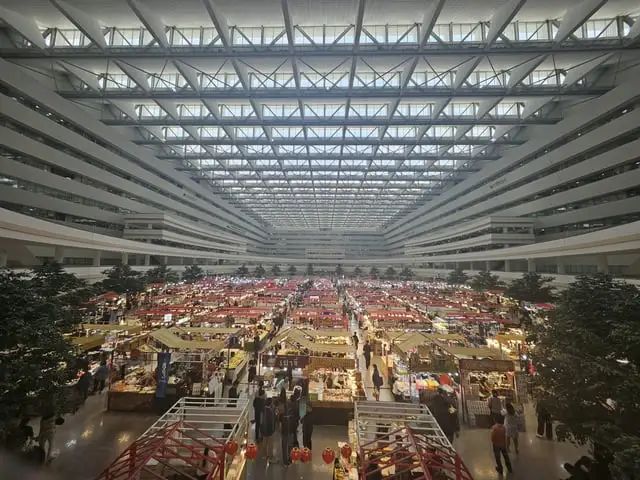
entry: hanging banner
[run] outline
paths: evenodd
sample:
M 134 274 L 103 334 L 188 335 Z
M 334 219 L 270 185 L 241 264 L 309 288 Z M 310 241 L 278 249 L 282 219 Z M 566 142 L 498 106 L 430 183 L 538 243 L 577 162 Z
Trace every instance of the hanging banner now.
M 166 388 L 168 383 L 169 375 L 169 369 L 171 356 L 171 352 L 159 352 L 157 355 L 158 364 L 157 373 L 157 379 L 156 398 L 164 398 L 166 395 Z

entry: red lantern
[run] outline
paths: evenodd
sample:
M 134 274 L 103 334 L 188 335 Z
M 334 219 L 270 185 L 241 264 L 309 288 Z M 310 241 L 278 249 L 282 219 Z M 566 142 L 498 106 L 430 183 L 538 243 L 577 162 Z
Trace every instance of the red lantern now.
M 249 459 L 250 460 L 254 460 L 257 456 L 258 449 L 255 443 L 248 443 L 246 447 L 245 454 L 245 458 Z
M 335 459 L 335 454 L 334 450 L 328 447 L 324 449 L 322 453 L 322 457 L 323 461 L 327 464 L 332 464 Z
M 235 456 L 238 450 L 238 445 L 236 441 L 232 440 L 229 440 L 225 445 L 224 450 L 225 448 L 225 453 L 231 456 Z
M 291 449 L 290 455 L 291 459 L 294 463 L 295 462 L 301 459 L 301 452 L 299 448 L 295 447 Z
M 352 453 L 352 449 L 349 444 L 346 444 L 341 447 L 341 454 L 344 459 L 350 459 Z
M 301 450 L 301 454 L 300 458 L 302 463 L 306 463 L 310 461 L 312 456 L 311 454 L 311 450 L 305 447 Z

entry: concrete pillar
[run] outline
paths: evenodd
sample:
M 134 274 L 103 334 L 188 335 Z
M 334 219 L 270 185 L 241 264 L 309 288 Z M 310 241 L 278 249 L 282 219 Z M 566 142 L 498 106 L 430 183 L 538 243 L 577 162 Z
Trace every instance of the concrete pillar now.
M 149 266 L 150 264 L 150 255 L 146 254 L 145 256 L 144 254 L 144 266 Z
M 606 254 L 601 254 L 596 257 L 597 266 L 598 272 L 608 274 L 609 272 L 609 268 L 607 256 Z
M 527 259 L 527 272 L 536 272 L 536 267 L 535 260 L 533 259 Z
M 100 266 L 101 262 L 101 251 L 95 251 L 93 257 L 92 262 L 92 266 Z
M 162 264 L 164 265 L 168 265 L 169 258 L 168 256 L 164 256 L 163 258 L 162 256 Z
M 129 254 L 126 252 L 122 252 L 121 257 L 121 261 L 122 265 L 128 265 L 129 259 Z
M 513 271 L 512 268 L 512 260 L 505 260 L 504 263 L 504 270 L 505 272 L 509 272 Z
M 485 271 L 489 272 L 490 270 L 491 272 L 491 262 L 489 261 L 485 261 L 485 268 L 484 266 Z
M 55 247 L 54 256 L 54 260 L 59 263 L 62 264 L 64 259 L 64 248 L 61 246 L 57 246 Z
M 0 250 L 0 268 L 5 267 L 7 266 L 8 256 L 7 252 L 3 250 Z
M 565 265 L 564 260 L 563 260 L 559 258 L 556 260 L 557 266 L 557 274 L 565 274 Z
M 184 259 L 184 257 L 177 257 L 177 264 L 179 265 L 183 265 L 185 264 Z

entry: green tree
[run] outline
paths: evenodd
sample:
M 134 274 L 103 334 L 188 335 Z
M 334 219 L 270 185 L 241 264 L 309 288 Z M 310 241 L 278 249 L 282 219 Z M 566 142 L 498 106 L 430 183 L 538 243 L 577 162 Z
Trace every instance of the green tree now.
M 49 286 L 44 286 L 47 295 L 36 293 L 26 276 L 4 269 L 0 269 L 0 301 L 3 307 L 0 316 L 0 443 L 5 436 L 9 424 L 26 411 L 34 409 L 40 414 L 51 409 L 60 413 L 63 404 L 65 384 L 72 378 L 73 350 L 63 335 L 63 324 L 58 320 L 65 315 L 58 302 L 50 302 L 54 292 Z M 42 278 L 36 281 L 39 289 L 43 287 Z
M 194 283 L 201 279 L 205 276 L 204 272 L 200 266 L 196 265 L 190 265 L 185 268 L 182 274 L 182 280 L 188 283 Z
M 243 277 L 244 277 L 248 276 L 249 272 L 249 270 L 244 263 L 236 270 L 236 276 Z
M 404 266 L 399 275 L 399 278 L 403 280 L 410 280 L 414 277 L 414 273 L 409 266 Z
M 225 316 L 225 327 L 227 328 L 231 328 L 233 325 L 235 321 L 234 317 L 230 314 L 229 314 Z
M 291 276 L 295 276 L 297 272 L 297 269 L 295 265 L 290 265 L 288 269 L 288 274 Z
M 281 272 L 279 265 L 275 264 L 274 264 L 271 269 L 271 274 L 275 277 L 276 277 L 280 276 Z
M 148 283 L 173 283 L 178 281 L 178 274 L 173 270 L 166 265 L 163 264 L 156 267 L 147 271 L 145 275 L 145 281 Z
M 335 275 L 339 277 L 343 276 L 344 275 L 344 271 L 342 265 L 338 264 L 335 269 Z
M 539 374 L 534 378 L 538 400 L 545 404 L 554 418 L 560 423 L 556 431 L 559 438 L 581 444 L 588 443 L 602 447 L 613 455 L 612 469 L 614 478 L 640 479 L 640 407 L 640 291 L 634 286 L 613 280 L 609 275 L 596 274 L 588 276 L 580 276 L 560 294 L 556 309 L 548 322 L 535 326 L 533 338 L 536 344 L 533 356 Z
M 370 269 L 369 274 L 369 276 L 375 279 L 377 279 L 379 276 L 379 271 L 377 267 L 375 266 L 374 266 Z
M 396 270 L 391 266 L 387 268 L 384 275 L 384 278 L 389 279 L 395 279 L 395 278 L 397 274 Z
M 461 267 L 457 267 L 456 269 L 452 270 L 449 274 L 447 278 L 447 283 L 450 285 L 465 285 L 469 278 L 467 274 L 463 270 Z
M 310 276 L 314 275 L 314 269 L 313 264 L 309 263 L 306 268 L 306 275 Z
M 126 264 L 122 264 L 120 265 L 116 265 L 109 269 L 102 272 L 106 277 L 100 284 L 100 288 L 104 291 L 114 291 L 120 294 L 127 293 L 134 294 L 140 292 L 144 289 L 144 282 L 141 273 L 132 270 L 130 266 Z
M 362 275 L 362 271 L 361 267 L 357 266 L 356 266 L 353 272 L 354 276 L 359 277 Z
M 260 278 L 265 277 L 266 273 L 266 271 L 262 264 L 260 264 L 255 268 L 254 272 L 254 276 Z
M 485 271 L 481 271 L 470 280 L 470 285 L 474 290 L 479 291 L 488 290 L 492 290 L 504 287 L 504 283 L 500 281 L 498 275 L 493 275 L 489 272 Z
M 531 302 L 535 303 L 542 302 L 549 302 L 553 300 L 553 288 L 549 284 L 553 279 L 553 277 L 543 277 L 539 274 L 535 272 L 529 272 L 523 274 L 522 278 L 514 280 L 510 283 L 505 293 L 508 296 L 521 301 Z

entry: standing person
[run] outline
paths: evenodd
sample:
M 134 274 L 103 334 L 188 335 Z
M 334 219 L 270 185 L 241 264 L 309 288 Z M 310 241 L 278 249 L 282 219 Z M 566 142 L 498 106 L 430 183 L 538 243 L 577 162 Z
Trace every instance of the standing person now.
M 44 464 L 48 463 L 51 459 L 51 455 L 53 450 L 53 443 L 55 435 L 57 422 L 54 413 L 50 412 L 41 417 L 38 437 L 38 443 L 45 453 L 44 454 Z
M 392 385 L 392 393 L 396 402 L 402 402 L 404 401 L 404 397 L 402 392 L 400 388 L 399 387 L 399 378 L 394 378 Z
M 457 414 L 445 392 L 442 388 L 438 388 L 436 396 L 432 400 L 429 407 L 440 427 L 451 444 L 453 442 L 455 434 L 458 429 Z M 452 408 L 454 411 L 453 415 L 451 412 Z M 456 417 L 454 420 L 454 414 Z
M 248 376 L 248 383 L 251 385 L 254 380 L 255 380 L 256 376 L 256 371 L 257 371 L 256 367 L 256 363 L 253 359 L 249 361 Z
M 83 367 L 83 372 L 76 385 L 76 387 L 80 395 L 83 404 L 85 402 L 88 396 L 92 383 L 92 376 L 87 367 Z
M 371 361 L 371 355 L 372 349 L 370 344 L 368 340 L 365 343 L 364 347 L 363 345 L 363 354 L 365 361 L 365 365 L 367 370 L 369 369 Z
M 255 428 L 255 433 L 256 441 L 261 441 L 261 422 L 263 415 L 265 407 L 266 402 L 266 398 L 265 393 L 262 387 L 260 387 L 256 396 L 253 401 L 254 414 Z
M 290 442 L 291 414 L 291 409 L 289 408 L 286 396 L 286 392 L 283 387 L 280 392 L 278 410 L 279 408 L 279 415 L 281 439 L 282 461 L 284 466 L 290 465 L 290 452 L 291 446 Z
M 382 386 L 384 382 L 382 377 L 378 369 L 377 365 L 374 365 L 373 367 L 372 382 L 374 386 L 374 396 L 377 401 L 381 400 L 380 399 L 380 389 Z
M 105 385 L 109 375 L 109 369 L 106 360 L 102 360 L 99 366 L 94 375 L 94 384 L 93 393 L 102 393 L 105 387 Z
M 501 459 L 501 455 L 503 457 L 508 472 L 512 473 L 512 468 L 509 456 L 506 447 L 506 430 L 504 424 L 504 418 L 500 415 L 495 419 L 495 423 L 492 428 L 490 437 L 496 462 L 496 470 L 500 476 L 503 474 L 503 467 Z
M 238 380 L 235 380 L 230 388 L 228 392 L 228 398 L 233 400 L 229 402 L 230 406 L 234 407 L 237 405 L 237 401 L 235 401 L 239 398 L 239 394 L 238 389 L 239 384 Z
M 293 381 L 293 368 L 291 367 L 290 366 L 287 370 L 288 390 L 293 390 L 294 386 Z
M 290 445 L 293 447 L 299 447 L 298 434 L 298 429 L 300 422 L 300 403 L 301 391 L 300 387 L 296 387 L 294 390 L 289 402 L 288 407 L 290 411 L 289 415 L 290 427 L 289 432 L 291 437 L 290 440 Z
M 303 447 L 307 448 L 311 451 L 312 447 L 313 420 L 312 407 L 307 397 L 306 402 L 306 412 L 302 420 L 302 427 Z
M 544 404 L 541 401 L 536 404 L 537 424 L 537 437 L 542 438 L 546 435 L 546 439 L 552 440 L 553 436 L 552 427 L 551 415 Z
M 272 398 L 267 398 L 265 402 L 264 411 L 261 420 L 260 429 L 263 442 L 263 447 L 266 453 L 266 459 L 268 463 L 274 463 L 274 458 L 272 457 L 273 451 L 273 438 L 276 428 L 276 414 Z M 256 422 L 256 429 L 258 428 Z
M 518 433 L 519 435 L 519 417 L 513 405 L 509 402 L 507 402 L 505 408 L 506 412 L 505 419 L 505 424 L 507 443 L 507 451 L 511 450 L 510 449 L 510 444 L 512 441 L 517 455 L 519 452 Z
M 359 336 L 358 338 L 357 332 L 354 332 L 352 338 L 353 344 L 355 348 L 356 352 L 358 350 L 359 340 Z
M 260 338 L 257 332 L 254 336 L 253 340 L 254 344 L 254 365 L 256 361 L 257 362 L 259 356 L 260 346 Z
M 492 394 L 489 398 L 487 402 L 488 407 L 490 412 L 490 414 L 494 423 L 498 417 L 502 417 L 502 404 L 500 399 L 496 390 L 492 390 Z

